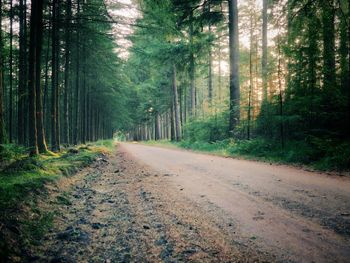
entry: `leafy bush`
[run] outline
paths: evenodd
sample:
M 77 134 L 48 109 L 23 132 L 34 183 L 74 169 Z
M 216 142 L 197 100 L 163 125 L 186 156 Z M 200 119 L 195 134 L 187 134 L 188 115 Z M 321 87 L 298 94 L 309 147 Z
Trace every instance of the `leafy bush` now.
M 330 170 L 328 169 L 337 170 L 350 170 L 350 141 L 346 141 L 333 145 L 328 146 L 330 147 L 324 148 L 325 152 L 323 158 L 319 158 L 321 159 L 316 162 L 316 168 L 323 170 Z
M 112 140 L 100 140 L 98 141 L 93 143 L 92 145 L 98 147 L 103 147 L 109 150 L 112 150 L 114 147 L 114 141 Z
M 228 136 L 228 115 L 226 112 L 216 116 L 212 116 L 207 119 L 203 120 L 195 120 L 185 125 L 184 130 L 184 138 L 192 143 L 197 142 L 214 142 L 226 139 Z
M 180 147 L 193 150 L 218 153 L 231 156 L 243 156 L 251 158 L 256 158 L 262 160 L 286 163 L 293 163 L 310 165 L 321 170 L 350 170 L 350 142 L 338 142 L 317 138 L 307 139 L 303 141 L 291 140 L 286 142 L 285 146 L 282 148 L 281 142 L 277 140 L 269 140 L 262 138 L 257 138 L 250 140 L 238 140 L 228 139 L 211 143 L 205 142 L 192 142 L 189 140 L 185 140 L 177 144 Z
M 45 168 L 42 161 L 38 158 L 32 157 L 25 157 L 25 158 L 17 160 L 6 167 L 3 171 L 3 172 L 8 173 L 29 172 L 39 170 L 44 170 Z
M 265 140 L 261 139 L 257 139 L 253 140 L 244 140 L 236 141 L 236 142 L 232 140 L 228 146 L 228 152 L 233 155 L 241 154 L 242 155 L 252 155 L 260 157 L 263 157 L 267 155 L 271 149 L 273 145 Z
M 193 143 L 187 140 L 183 141 L 181 141 L 178 145 L 183 148 L 190 149 L 198 151 L 213 152 L 222 150 L 226 148 L 228 143 L 228 140 L 219 141 L 211 143 L 205 142 L 193 142 Z
M 21 146 L 13 144 L 4 144 L 0 145 L 0 159 L 1 161 L 5 161 L 16 160 L 20 158 L 24 155 L 26 154 L 25 148 Z

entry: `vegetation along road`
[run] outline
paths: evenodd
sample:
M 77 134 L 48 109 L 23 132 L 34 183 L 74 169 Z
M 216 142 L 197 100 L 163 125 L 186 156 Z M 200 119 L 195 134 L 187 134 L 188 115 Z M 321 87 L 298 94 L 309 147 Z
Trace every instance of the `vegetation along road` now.
M 69 184 L 63 182 L 63 188 L 69 186 L 66 197 L 70 203 L 57 205 L 54 209 L 61 211 L 56 219 L 55 228 L 45 239 L 44 243 L 36 253 L 42 255 L 45 262 L 50 258 L 54 262 L 133 262 L 313 262 L 347 262 L 350 256 L 349 238 L 350 234 L 350 202 L 350 181 L 348 177 L 340 177 L 303 171 L 299 169 L 256 162 L 219 157 L 185 151 L 122 142 L 117 153 L 101 159 L 88 168 L 75 175 Z M 43 205 L 52 206 L 45 200 Z M 40 262 L 40 255 L 35 258 Z
M 37 262 L 63 263 L 78 262 L 201 262 L 350 262 L 350 0 L 6 0 L 0 0 L 0 263 Z M 214 153 L 223 157 L 182 150 L 177 148 Z M 307 167 L 308 171 L 296 167 Z

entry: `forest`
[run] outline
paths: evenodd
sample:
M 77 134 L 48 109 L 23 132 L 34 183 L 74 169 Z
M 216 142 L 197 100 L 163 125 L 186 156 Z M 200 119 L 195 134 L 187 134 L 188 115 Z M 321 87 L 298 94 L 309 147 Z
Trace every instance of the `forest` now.
M 180 147 L 211 151 L 223 149 L 231 155 L 250 155 L 282 161 L 316 165 L 320 168 L 331 169 L 349 168 L 350 91 L 349 86 L 349 1 L 269 1 L 180 1 L 142 1 L 139 26 L 131 37 L 132 45 L 127 64 L 131 85 L 134 89 L 134 104 L 138 105 L 136 113 L 132 120 L 134 124 L 127 134 L 134 140 L 163 140 L 180 141 Z
M 5 0 L 0 1 L 0 262 L 137 262 L 346 262 L 349 257 L 349 239 L 350 99 L 350 0 Z
M 320 166 L 329 169 L 349 168 L 350 100 L 349 75 L 349 1 L 266 0 L 262 1 L 205 1 L 195 0 L 137 1 L 132 4 L 138 14 L 116 15 L 115 10 L 127 10 L 128 6 L 122 1 L 42 1 L 15 1 L 1 2 L 0 71 L 0 143 L 25 146 L 32 155 L 49 151 L 58 152 L 60 148 L 113 137 L 117 131 L 131 140 L 162 140 L 181 141 L 180 146 L 192 148 L 226 148 L 231 154 L 240 153 L 261 156 L 279 156 L 289 162 L 312 163 L 320 162 Z M 117 42 L 117 38 L 124 38 L 128 43 L 126 48 Z M 132 32 L 123 35 L 123 27 L 132 26 Z

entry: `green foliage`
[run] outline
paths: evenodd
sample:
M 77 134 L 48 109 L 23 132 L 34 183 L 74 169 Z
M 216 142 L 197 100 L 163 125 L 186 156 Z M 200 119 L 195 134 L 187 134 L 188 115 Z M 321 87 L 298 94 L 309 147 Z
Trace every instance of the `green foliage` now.
M 23 149 L 10 146 L 6 146 L 6 156 L 14 160 L 5 166 L 0 172 L 0 211 L 0 221 L 2 225 L 2 230 L 0 234 L 0 261 L 5 258 L 16 253 L 21 254 L 21 252 L 17 250 L 32 244 L 39 245 L 40 240 L 47 231 L 53 226 L 54 211 L 46 212 L 42 211 L 37 205 L 37 197 L 45 198 L 46 192 L 45 184 L 56 181 L 63 176 L 70 176 L 80 168 L 89 164 L 100 155 L 109 151 L 113 148 L 113 140 L 104 140 L 88 146 L 81 146 L 76 148 L 72 148 L 58 154 L 51 154 L 34 157 L 28 156 Z M 57 197 L 57 203 L 66 205 L 70 205 L 71 201 L 65 192 Z
M 26 158 L 19 159 L 7 166 L 6 165 L 5 169 L 2 171 L 6 173 L 13 174 L 23 172 L 34 172 L 40 170 L 44 170 L 45 168 L 43 163 L 39 158 L 35 157 L 24 157 Z
M 350 169 L 350 141 L 338 142 L 322 140 L 314 138 L 308 141 L 288 141 L 283 148 L 280 141 L 270 140 L 262 138 L 257 138 L 252 140 L 241 140 L 227 139 L 210 143 L 203 141 L 198 141 L 184 140 L 177 143 L 175 142 L 170 145 L 182 148 L 203 152 L 208 152 L 224 156 L 243 157 L 250 159 L 265 161 L 270 161 L 280 163 L 306 165 L 314 168 L 318 170 L 325 170 L 342 171 Z M 151 144 L 165 145 L 169 145 L 169 142 L 162 142 L 158 141 Z
M 218 141 L 223 140 L 228 137 L 228 114 L 225 112 L 215 116 L 210 116 L 209 118 L 202 120 L 195 120 L 186 124 L 184 128 L 184 138 L 192 143 L 197 142 L 207 142 L 209 143 Z
M 266 140 L 262 138 L 258 138 L 253 140 L 243 140 L 234 142 L 229 145 L 228 150 L 229 153 L 234 156 L 238 156 L 236 155 L 255 157 L 262 160 L 282 162 L 286 163 L 290 163 L 309 164 L 317 159 L 317 152 L 312 146 L 302 142 L 298 141 L 289 141 L 287 145 L 283 149 L 279 141 Z
M 34 244 L 38 245 L 40 244 L 40 240 L 49 229 L 53 227 L 54 212 L 46 212 L 42 211 L 34 206 L 35 207 L 31 207 L 32 213 L 32 218 L 25 220 L 20 221 L 21 229 L 22 239 L 25 244 L 23 245 Z
M 115 146 L 114 141 L 112 140 L 98 140 L 98 141 L 93 143 L 94 146 L 100 147 L 104 147 L 110 150 L 113 150 Z
M 190 141 L 184 140 L 175 145 L 177 145 L 183 148 L 190 149 L 197 151 L 209 152 L 220 153 L 224 155 L 226 155 L 227 144 L 228 145 L 229 144 L 229 140 L 218 141 L 210 143 L 208 142 L 204 142 L 196 141 L 192 142 Z
M 61 195 L 57 196 L 57 203 L 65 205 L 70 205 L 72 204 L 70 200 L 69 195 L 67 192 L 63 192 Z
M 80 149 L 75 153 L 67 151 L 59 155 L 32 157 L 25 156 L 6 166 L 0 173 L 0 209 L 6 209 L 13 208 L 19 204 L 19 202 L 25 200 L 29 193 L 36 193 L 42 189 L 45 183 L 59 178 L 63 175 L 70 175 L 78 168 L 86 165 L 90 163 L 102 152 L 106 151 L 104 147 L 94 146 L 89 149 Z M 104 145 L 109 144 L 105 140 Z
M 19 159 L 21 157 L 26 154 L 26 150 L 24 147 L 14 144 L 3 144 L 1 145 L 0 146 L 0 160 L 3 161 L 10 161 Z
M 143 12 L 143 16 L 136 22 L 139 26 L 130 38 L 133 43 L 130 56 L 125 67 L 125 72 L 128 79 L 127 83 L 133 92 L 128 107 L 133 113 L 131 117 L 132 121 L 129 124 L 129 130 L 140 124 L 153 122 L 157 114 L 161 114 L 169 110 L 173 102 L 173 95 L 171 90 L 172 80 L 172 65 L 176 65 L 177 73 L 182 83 L 185 82 L 185 78 L 191 67 L 189 62 L 195 53 L 195 64 L 199 64 L 201 60 L 206 60 L 208 55 L 209 50 L 213 44 L 216 36 L 202 29 L 210 24 L 213 26 L 219 24 L 223 19 L 223 15 L 219 8 L 222 1 L 210 1 L 211 9 L 210 13 L 206 5 L 200 8 L 201 5 L 199 0 L 183 1 L 172 1 L 168 0 L 158 1 L 150 1 L 141 1 L 141 8 Z M 186 84 L 184 88 L 178 92 L 190 92 Z M 189 35 L 192 29 L 191 38 Z

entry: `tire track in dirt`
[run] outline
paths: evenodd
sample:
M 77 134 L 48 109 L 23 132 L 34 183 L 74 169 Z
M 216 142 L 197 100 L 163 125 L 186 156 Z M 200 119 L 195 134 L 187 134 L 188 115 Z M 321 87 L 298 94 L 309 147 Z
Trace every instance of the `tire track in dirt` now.
M 348 262 L 350 254 L 348 232 L 349 190 L 350 183 L 349 178 L 345 178 L 316 173 L 312 173 L 286 166 L 279 166 L 249 161 L 230 159 L 187 151 L 148 146 L 130 143 L 122 143 L 120 148 L 138 162 L 167 175 L 164 180 L 163 188 L 170 192 L 165 196 L 171 202 L 177 201 L 177 204 L 185 204 L 192 208 L 186 214 L 191 215 L 191 210 L 197 204 L 199 213 L 206 214 L 208 210 L 212 213 L 212 217 L 202 218 L 205 223 L 215 227 L 215 222 L 225 222 L 229 217 L 233 218 L 234 231 L 225 224 L 218 224 L 224 229 L 223 234 L 226 241 L 232 241 L 240 251 L 254 251 L 244 255 L 249 255 L 263 251 L 283 262 Z M 165 190 L 159 190 L 161 195 Z M 177 194 L 170 195 L 177 190 Z
M 218 210 L 203 197 L 200 203 L 195 203 L 181 195 L 182 189 L 169 184 L 168 177 L 172 175 L 158 173 L 136 162 L 126 152 L 119 152 L 112 156 L 101 158 L 90 167 L 82 171 L 67 182 L 61 182 L 57 188 L 52 188 L 49 199 L 42 202 L 41 209 L 56 210 L 55 226 L 45 238 L 41 245 L 33 248 L 32 262 L 211 262 L 270 262 L 275 261 L 274 257 L 258 250 L 254 245 L 250 246 L 242 242 L 233 240 L 227 233 L 236 231 L 234 222 L 227 216 L 218 214 Z

